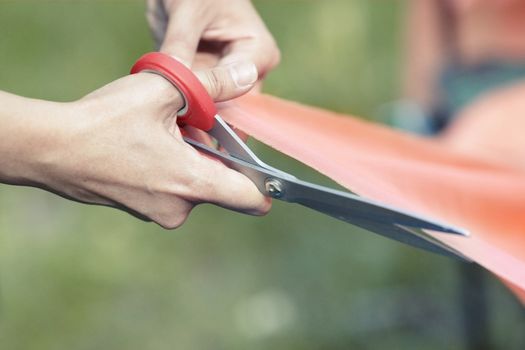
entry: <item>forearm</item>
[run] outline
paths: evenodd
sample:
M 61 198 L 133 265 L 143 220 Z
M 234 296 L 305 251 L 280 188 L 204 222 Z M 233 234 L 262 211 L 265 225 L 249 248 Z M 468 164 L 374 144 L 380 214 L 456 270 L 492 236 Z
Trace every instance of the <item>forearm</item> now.
M 46 167 L 51 161 L 55 149 L 57 149 L 59 140 L 58 134 L 60 133 L 58 126 L 66 119 L 64 115 L 66 111 L 65 104 L 26 98 L 0 91 L 0 135 L 0 182 L 21 185 L 42 185 L 42 177 Z

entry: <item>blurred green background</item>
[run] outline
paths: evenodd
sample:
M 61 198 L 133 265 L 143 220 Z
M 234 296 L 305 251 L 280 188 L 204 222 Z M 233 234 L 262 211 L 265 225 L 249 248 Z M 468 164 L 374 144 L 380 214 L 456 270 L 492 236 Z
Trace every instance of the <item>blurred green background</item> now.
M 112 209 L 76 204 L 35 189 L 0 186 L 0 349 L 305 349 L 461 349 L 466 347 L 458 262 L 412 249 L 296 206 L 276 203 L 271 213 L 263 218 L 248 217 L 210 206 L 198 206 L 182 229 L 169 232 Z M 263 0 L 254 2 L 282 48 L 282 65 L 268 77 L 265 90 L 275 95 L 339 111 L 373 118 L 381 105 L 397 97 L 403 1 L 330 0 L 324 1 Z M 0 89 L 35 98 L 70 101 L 126 73 L 136 58 L 154 48 L 144 18 L 145 4 L 141 1 L 0 1 Z M 522 307 L 496 279 L 488 275 L 488 348 L 523 349 L 525 329 Z M 252 146 L 269 162 L 311 180 L 328 182 L 311 170 L 253 141 Z

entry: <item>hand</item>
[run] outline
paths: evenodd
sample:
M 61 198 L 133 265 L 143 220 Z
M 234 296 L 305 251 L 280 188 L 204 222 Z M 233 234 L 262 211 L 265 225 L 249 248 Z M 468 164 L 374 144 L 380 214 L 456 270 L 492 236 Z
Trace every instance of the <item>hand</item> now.
M 0 182 L 37 186 L 81 202 L 106 205 L 123 209 L 139 217 L 154 221 L 166 228 L 174 228 L 181 225 L 195 205 L 206 202 L 214 203 L 223 207 L 252 214 L 263 214 L 269 210 L 270 203 L 248 178 L 217 161 L 202 155 L 184 142 L 176 122 L 176 112 L 183 106 L 182 98 L 175 88 L 162 77 L 149 73 L 140 73 L 119 79 L 75 102 L 62 104 L 24 99 L 11 95 L 0 95 L 4 111 L 11 110 L 7 118 L 0 111 L 0 118 L 7 127 L 0 131 L 0 156 L 3 160 L 0 172 Z M 246 63 L 235 66 L 222 67 L 197 74 L 210 94 L 217 100 L 232 98 L 250 89 L 257 76 L 254 65 Z M 34 112 L 45 111 L 49 117 L 39 116 L 31 119 Z M 31 112 L 31 118 L 22 114 L 24 110 Z M 233 80 L 243 76 L 243 83 Z
M 177 57 L 190 66 L 200 68 L 227 64 L 239 61 L 250 61 L 255 63 L 261 78 L 279 63 L 280 57 L 279 51 L 274 40 L 249 0 L 148 0 L 148 7 L 147 18 L 158 45 L 162 51 Z

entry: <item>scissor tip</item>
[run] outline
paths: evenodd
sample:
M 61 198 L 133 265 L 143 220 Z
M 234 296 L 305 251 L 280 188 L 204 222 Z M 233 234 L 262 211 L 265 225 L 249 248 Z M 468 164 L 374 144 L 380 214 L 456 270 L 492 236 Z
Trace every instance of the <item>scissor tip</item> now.
M 454 227 L 445 227 L 440 231 L 446 233 L 450 233 L 466 237 L 469 237 L 470 235 L 470 231 L 462 228 Z

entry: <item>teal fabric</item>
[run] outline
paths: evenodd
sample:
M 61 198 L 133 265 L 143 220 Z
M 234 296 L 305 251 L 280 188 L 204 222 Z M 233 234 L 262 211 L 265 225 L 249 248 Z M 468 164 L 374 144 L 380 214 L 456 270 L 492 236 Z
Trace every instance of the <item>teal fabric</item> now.
M 440 95 L 443 109 L 449 116 L 453 116 L 461 109 L 481 95 L 493 89 L 517 82 L 518 80 L 525 79 L 525 61 L 523 62 L 513 63 L 491 62 L 474 66 L 465 67 L 457 64 L 449 64 L 447 68 L 443 71 L 439 84 Z
M 464 66 L 450 61 L 442 70 L 435 87 L 439 102 L 431 111 L 427 111 L 411 101 L 397 101 L 383 106 L 379 113 L 382 120 L 390 126 L 423 135 L 433 135 L 444 129 L 463 107 L 471 103 L 477 98 L 493 89 L 500 88 L 525 79 L 525 61 L 513 63 L 499 62 L 488 62 L 474 66 Z

